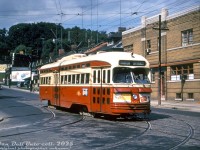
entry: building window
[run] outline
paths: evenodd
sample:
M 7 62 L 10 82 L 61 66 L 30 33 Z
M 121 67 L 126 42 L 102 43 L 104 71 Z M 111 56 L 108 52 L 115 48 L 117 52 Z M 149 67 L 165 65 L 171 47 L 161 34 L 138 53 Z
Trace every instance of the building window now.
M 133 50 L 133 44 L 125 46 L 124 47 L 124 51 L 128 52 L 132 52 Z
M 193 29 L 189 29 L 181 32 L 182 36 L 182 46 L 186 46 L 192 44 L 193 42 Z
M 176 99 L 181 99 L 181 93 L 176 93 Z
M 187 64 L 183 65 L 171 66 L 171 80 L 181 80 L 181 75 L 186 75 L 188 80 L 194 79 L 193 68 L 193 64 Z
M 151 47 L 151 40 L 147 40 L 147 49 L 150 49 Z
M 188 93 L 188 99 L 193 99 L 194 98 L 193 93 Z

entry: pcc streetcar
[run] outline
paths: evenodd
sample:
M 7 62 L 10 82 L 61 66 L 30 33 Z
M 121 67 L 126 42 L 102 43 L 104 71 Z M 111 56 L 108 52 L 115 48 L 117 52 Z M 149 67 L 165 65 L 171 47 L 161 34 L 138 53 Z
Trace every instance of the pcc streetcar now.
M 102 115 L 123 116 L 138 114 L 148 114 L 151 112 L 150 107 L 150 95 L 152 91 L 148 77 L 149 73 L 149 62 L 143 57 L 139 55 L 128 52 L 102 52 L 94 55 L 76 54 L 64 57 L 56 62 L 42 66 L 39 71 L 40 73 L 40 101 L 47 100 L 49 105 L 70 108 L 82 112 L 86 112 L 95 115 L 104 114 Z

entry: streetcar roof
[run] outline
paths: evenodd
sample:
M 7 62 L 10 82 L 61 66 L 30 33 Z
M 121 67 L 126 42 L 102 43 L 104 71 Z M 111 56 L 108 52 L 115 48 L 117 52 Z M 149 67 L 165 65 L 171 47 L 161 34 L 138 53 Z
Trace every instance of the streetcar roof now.
M 104 61 L 112 65 L 117 66 L 118 66 L 119 62 L 119 60 L 124 60 L 141 61 L 145 61 L 146 63 L 147 64 L 143 67 L 149 67 L 149 64 L 147 60 L 142 56 L 137 54 L 133 54 L 130 52 L 104 52 L 102 53 L 98 53 L 93 55 L 89 55 L 87 56 L 84 54 L 75 54 L 64 57 L 56 62 L 44 65 L 39 69 L 45 69 L 62 66 L 72 64 L 84 62 L 95 61 Z

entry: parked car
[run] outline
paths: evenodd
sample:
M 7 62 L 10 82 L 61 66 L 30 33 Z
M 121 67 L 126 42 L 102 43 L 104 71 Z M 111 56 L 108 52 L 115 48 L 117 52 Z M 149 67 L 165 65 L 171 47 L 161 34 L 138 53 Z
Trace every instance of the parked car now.
M 30 80 L 25 80 L 24 82 L 24 86 L 28 89 L 30 88 Z
M 17 87 L 23 87 L 24 86 L 24 82 L 18 82 L 17 85 Z

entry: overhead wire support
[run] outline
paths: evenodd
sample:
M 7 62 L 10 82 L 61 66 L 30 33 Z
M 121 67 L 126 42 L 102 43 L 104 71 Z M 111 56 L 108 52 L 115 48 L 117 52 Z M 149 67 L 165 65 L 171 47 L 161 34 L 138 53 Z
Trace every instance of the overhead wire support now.
M 98 20 L 98 0 L 97 1 L 97 40 L 96 38 L 97 42 L 96 42 L 98 45 L 98 25 L 99 27 Z
M 59 5 L 60 9 L 60 13 L 57 14 L 60 15 L 60 21 L 61 33 L 61 37 L 60 41 L 61 49 L 63 49 L 62 40 L 63 36 L 62 38 L 63 34 L 62 36 L 62 19 L 63 15 L 67 15 L 65 14 L 64 14 L 61 7 L 60 0 L 58 0 Z M 58 11 L 57 4 L 56 2 L 56 8 L 58 13 Z
M 121 26 L 121 0 L 120 1 L 120 28 Z

